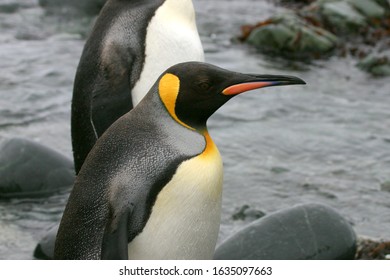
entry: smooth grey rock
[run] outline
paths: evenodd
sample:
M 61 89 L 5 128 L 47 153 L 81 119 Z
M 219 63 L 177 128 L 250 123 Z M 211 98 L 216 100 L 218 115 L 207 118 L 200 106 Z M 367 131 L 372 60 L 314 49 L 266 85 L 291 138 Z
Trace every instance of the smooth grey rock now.
M 73 163 L 71 160 L 55 151 L 35 142 L 29 140 L 18 138 L 14 138 L 3 142 L 0 146 L 0 198 L 33 197 L 40 197 L 52 194 L 60 190 L 68 188 L 73 185 L 75 177 Z
M 215 253 L 214 259 L 224 260 L 228 259 L 247 260 L 302 260 L 309 259 L 324 260 L 353 259 L 356 253 L 357 239 L 356 235 L 350 224 L 338 213 L 333 209 L 325 205 L 311 203 L 297 206 L 279 211 L 268 215 L 253 222 L 223 242 L 217 249 Z

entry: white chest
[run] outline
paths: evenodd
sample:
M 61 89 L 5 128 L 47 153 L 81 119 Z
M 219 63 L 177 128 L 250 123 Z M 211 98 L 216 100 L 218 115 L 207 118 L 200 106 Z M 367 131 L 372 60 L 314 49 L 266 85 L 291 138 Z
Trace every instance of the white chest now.
M 158 196 L 150 217 L 144 229 L 128 246 L 129 259 L 212 259 L 216 245 L 220 224 L 221 203 L 223 172 L 222 161 L 216 146 L 214 152 L 202 155 L 182 163 L 170 183 L 165 186 Z
M 132 91 L 133 102 L 134 106 L 142 99 L 157 79 L 166 69 L 175 64 L 188 61 L 204 61 L 204 55 L 203 50 L 196 25 L 195 14 L 192 1 L 188 0 L 166 0 L 164 4 L 157 10 L 148 27 L 145 45 L 145 60 L 143 70 L 140 77 Z

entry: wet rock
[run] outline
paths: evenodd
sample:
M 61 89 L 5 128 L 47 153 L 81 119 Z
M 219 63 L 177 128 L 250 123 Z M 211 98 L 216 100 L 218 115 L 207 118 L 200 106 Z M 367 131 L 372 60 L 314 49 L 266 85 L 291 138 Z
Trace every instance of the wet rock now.
M 328 27 L 334 32 L 341 35 L 350 34 L 354 34 L 368 27 L 373 20 L 384 18 L 389 11 L 388 9 L 388 5 L 383 6 L 374 0 L 319 0 L 297 12 L 307 19 L 316 21 L 319 25 Z
M 281 15 L 274 16 L 267 20 L 252 26 L 248 25 L 242 27 L 242 41 L 246 41 L 256 46 L 260 51 L 291 59 L 308 59 L 319 58 L 330 53 L 342 56 L 350 55 L 363 60 L 360 64 L 361 68 L 377 76 L 388 76 L 390 69 L 389 62 L 390 56 L 385 57 L 376 55 L 373 60 L 372 53 L 387 51 L 390 45 L 389 35 L 390 29 L 390 2 L 386 0 L 327 0 L 289 1 L 279 0 L 278 2 L 291 10 Z
M 338 38 L 329 32 L 321 28 L 309 24 L 301 19 L 293 13 L 284 13 L 274 17 L 267 21 L 259 24 L 251 31 L 247 39 L 249 43 L 255 46 L 262 51 L 297 57 L 318 56 L 328 53 L 335 48 L 338 43 Z
M 55 241 L 59 226 L 59 223 L 50 228 L 47 232 L 46 234 L 40 241 L 37 245 L 35 249 L 33 254 L 34 258 L 44 260 L 52 260 L 54 257 L 54 251 Z
M 285 6 L 293 8 L 300 8 L 305 5 L 309 4 L 315 1 L 316 0 L 292 0 L 294 1 L 288 0 L 277 0 L 277 2 L 281 3 Z
M 383 191 L 390 192 L 390 181 L 387 181 L 381 184 L 381 191 Z
M 39 197 L 46 196 L 70 187 L 73 183 L 75 177 L 74 173 L 73 162 L 69 159 L 55 151 L 29 140 L 17 138 L 13 138 L 3 142 L 0 148 L 0 198 L 31 197 Z
M 369 72 L 370 73 L 375 76 L 390 76 L 390 56 L 384 55 L 378 54 L 380 55 L 374 54 L 368 56 L 362 60 L 358 63 L 358 67 L 365 71 Z
M 351 32 L 352 31 L 357 31 L 361 28 L 367 25 L 365 17 L 358 12 L 349 2 L 345 1 L 339 1 L 335 2 L 324 3 L 321 7 L 320 11 L 323 17 L 325 18 L 326 22 L 332 26 L 334 30 Z
M 376 0 L 374 1 L 382 7 L 386 9 L 384 10 L 390 10 L 390 1 L 386 0 Z
M 285 173 L 290 171 L 289 169 L 282 167 L 272 167 L 270 171 L 273 173 L 278 174 L 280 174 Z
M 255 220 L 265 216 L 265 213 L 259 210 L 253 209 L 248 205 L 243 205 L 241 208 L 232 215 L 232 219 L 235 220 Z
M 1 3 L 0 6 L 0 13 L 12 13 L 16 12 L 19 8 L 21 6 L 17 3 Z
M 375 1 L 373 0 L 348 0 L 348 4 L 349 3 L 357 10 L 366 17 L 369 18 L 381 18 L 385 16 L 385 8 L 380 5 Z
M 300 205 L 270 214 L 250 224 L 226 240 L 216 249 L 214 259 L 247 259 L 260 260 L 271 259 L 276 260 L 280 259 L 289 260 L 320 259 L 325 260 L 348 259 L 353 259 L 355 255 L 357 238 L 355 233 L 350 224 L 338 213 L 333 209 L 325 205 L 312 203 Z
M 0 3 L 0 13 L 6 13 L 11 14 L 16 12 L 21 8 L 31 8 L 35 6 L 36 5 L 34 2 L 23 0 L 15 0 L 9 1 L 5 1 L 5 3 Z
M 105 4 L 106 0 L 81 0 L 83 1 L 75 0 L 69 0 L 65 1 L 61 0 L 39 0 L 39 4 L 43 7 L 51 9 L 68 9 L 70 8 L 90 15 L 94 15 L 98 14 L 100 10 L 103 6 Z

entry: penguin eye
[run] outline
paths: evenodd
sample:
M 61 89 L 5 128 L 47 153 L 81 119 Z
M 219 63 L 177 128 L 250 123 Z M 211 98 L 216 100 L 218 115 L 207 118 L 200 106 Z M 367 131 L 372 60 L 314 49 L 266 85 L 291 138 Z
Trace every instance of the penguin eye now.
M 199 88 L 204 91 L 209 90 L 211 88 L 211 84 L 208 82 L 200 82 L 198 85 Z

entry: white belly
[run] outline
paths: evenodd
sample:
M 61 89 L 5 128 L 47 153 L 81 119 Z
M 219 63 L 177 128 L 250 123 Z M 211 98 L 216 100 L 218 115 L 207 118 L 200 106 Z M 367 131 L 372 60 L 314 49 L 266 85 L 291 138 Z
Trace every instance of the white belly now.
M 133 102 L 134 106 L 142 99 L 162 73 L 164 71 L 171 66 L 178 63 L 190 61 L 204 61 L 204 53 L 198 33 L 195 20 L 195 14 L 191 0 L 166 0 L 164 4 L 157 10 L 148 27 L 147 32 L 145 51 L 146 56 L 142 73 L 140 77 L 132 91 Z
M 163 189 L 158 196 L 150 217 L 144 229 L 128 246 L 129 259 L 212 259 L 216 245 L 220 224 L 221 201 L 223 173 L 222 161 L 217 148 L 212 155 L 200 156 L 189 160 L 181 164 L 171 181 Z

